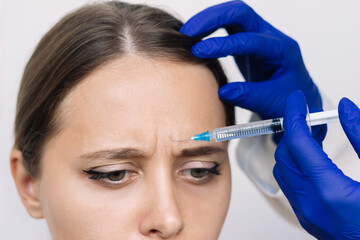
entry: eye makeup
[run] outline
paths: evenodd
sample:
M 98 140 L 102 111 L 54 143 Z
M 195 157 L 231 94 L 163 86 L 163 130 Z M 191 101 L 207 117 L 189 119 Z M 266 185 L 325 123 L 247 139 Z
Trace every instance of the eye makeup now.
M 182 170 L 179 171 L 179 175 L 183 177 L 187 181 L 191 183 L 198 184 L 204 184 L 208 182 L 213 179 L 214 176 L 219 175 L 220 175 L 220 171 L 218 170 L 219 164 L 215 162 L 202 162 L 198 161 L 200 162 L 189 162 L 185 163 L 182 167 Z
M 139 174 L 134 166 L 130 164 L 124 164 L 122 165 L 113 165 L 97 167 L 89 170 L 83 170 L 83 172 L 87 174 L 89 179 L 97 181 L 105 186 L 110 187 L 118 188 L 123 187 L 132 182 Z M 216 162 L 191 161 L 183 164 L 178 172 L 178 174 L 181 178 L 187 182 L 198 185 L 207 183 L 211 181 L 214 177 L 220 174 L 219 168 L 220 164 Z
M 89 179 L 98 181 L 103 184 L 107 186 L 114 187 L 120 187 L 124 186 L 129 183 L 132 179 L 138 175 L 135 170 L 130 170 L 135 167 L 128 166 L 131 164 L 125 164 L 125 166 L 113 165 L 99 167 L 89 170 L 83 170 L 83 172 L 87 174 Z

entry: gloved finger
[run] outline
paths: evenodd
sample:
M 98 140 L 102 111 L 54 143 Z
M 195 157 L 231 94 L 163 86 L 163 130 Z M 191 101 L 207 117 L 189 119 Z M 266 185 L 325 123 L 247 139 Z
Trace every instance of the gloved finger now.
M 306 109 L 304 96 L 301 91 L 296 91 L 288 97 L 285 111 L 284 124 L 284 140 L 288 150 L 294 161 L 299 167 L 304 174 L 304 178 L 310 182 L 324 201 L 337 202 L 345 196 L 348 200 L 353 196 L 354 186 L 354 181 L 343 173 L 331 160 L 311 136 L 311 135 L 305 121 Z M 334 183 L 336 183 L 336 190 L 334 190 Z M 357 115 L 354 119 L 359 119 Z M 344 118 L 346 113 L 343 114 Z
M 316 85 L 314 84 L 310 84 L 310 87 L 303 89 L 307 94 L 308 95 L 305 95 L 307 102 L 308 100 L 308 105 L 310 113 L 320 112 L 323 111 L 321 98 L 319 97 L 320 95 L 319 91 Z M 327 131 L 327 125 L 318 125 L 320 126 L 316 126 L 312 127 L 312 132 L 311 130 L 312 135 L 317 142 L 322 148 L 322 143 L 325 138 Z
M 284 57 L 284 49 L 282 43 L 278 38 L 268 35 L 257 33 L 239 33 L 231 35 L 224 37 L 215 37 L 211 38 L 201 41 L 193 46 L 191 52 L 196 56 L 202 58 L 214 58 L 225 57 L 231 55 L 237 56 L 238 55 L 247 55 L 260 58 L 266 60 L 271 61 L 271 64 L 275 66 L 277 65 L 280 66 Z
M 304 177 L 302 172 L 297 165 L 292 159 L 291 155 L 288 151 L 285 143 L 285 139 L 284 139 L 282 140 L 281 140 L 276 149 L 274 156 L 279 170 L 289 186 L 293 188 L 297 188 L 298 190 L 302 189 L 303 186 L 299 185 L 299 184 L 302 180 L 300 179 Z
M 281 117 L 278 113 L 273 111 L 278 111 L 278 107 L 284 109 L 283 102 L 284 101 L 280 101 L 279 96 L 284 93 L 280 92 L 277 92 L 278 90 L 275 83 L 268 81 L 269 82 L 263 81 L 265 82 L 237 82 L 229 83 L 223 86 L 219 90 L 219 97 L 230 104 L 235 105 L 239 107 L 247 109 L 254 112 L 261 113 L 261 116 L 263 119 L 271 117 Z M 277 107 L 277 110 L 273 108 L 274 103 Z
M 299 168 L 293 160 L 291 155 L 288 151 L 285 143 L 285 139 L 280 141 L 280 142 L 275 152 L 276 165 L 280 173 L 283 178 L 283 180 L 287 185 L 290 190 L 298 195 L 296 196 L 303 196 L 308 195 L 308 193 L 313 187 L 312 183 L 308 179 Z
M 312 130 L 311 132 L 313 137 L 315 140 L 319 145 L 322 149 L 323 146 L 322 142 L 323 142 L 326 136 L 327 132 L 327 125 L 318 125 L 320 126 L 315 126 L 311 128 Z
M 328 171 L 338 169 L 336 167 L 317 143 L 311 134 L 305 120 L 307 112 L 305 98 L 301 91 L 296 91 L 288 97 L 285 111 L 284 122 L 284 132 L 286 145 L 294 161 L 305 175 L 312 178 L 320 177 L 320 175 L 326 175 Z
M 348 138 L 354 149 L 360 158 L 360 111 L 359 109 L 353 102 L 346 98 L 342 98 L 339 104 L 338 112 L 339 110 L 339 117 L 342 127 Z
M 282 175 L 277 163 L 276 163 L 273 169 L 273 175 L 283 193 L 284 193 L 285 197 L 289 200 L 289 202 L 293 208 L 299 209 L 300 208 L 300 204 L 298 196 L 298 194 L 295 189 L 290 188 L 286 181 Z
M 302 212 L 298 209 L 292 206 L 293 211 L 295 214 L 300 224 L 304 229 L 310 233 L 307 227 L 308 227 L 307 224 L 306 220 L 305 220 Z
M 322 147 L 322 143 L 326 136 L 327 130 L 327 126 L 325 123 L 324 125 L 320 125 L 311 127 L 311 132 L 313 137 L 319 145 L 321 147 Z M 321 112 L 324 110 L 321 108 L 311 108 L 313 109 L 309 109 L 310 114 L 311 113 Z
M 272 30 L 273 28 L 270 24 L 265 21 L 250 7 L 241 1 L 232 1 L 210 7 L 202 11 L 191 18 L 184 24 L 180 30 L 180 32 L 190 36 L 202 37 L 207 35 L 219 28 L 229 26 L 236 25 L 240 27 L 243 31 L 256 32 L 263 32 L 267 30 Z
M 273 174 L 279 186 L 284 194 L 288 200 L 299 222 L 303 227 L 305 229 L 309 232 L 309 231 L 313 231 L 313 227 L 308 222 L 304 213 L 309 212 L 314 212 L 313 208 L 317 208 L 311 206 L 309 210 L 307 210 L 309 207 L 309 203 L 313 197 L 311 191 L 314 187 L 304 178 L 299 178 L 299 182 L 297 184 L 297 188 L 292 188 L 287 184 L 288 180 L 284 178 L 280 170 L 277 162 L 273 170 Z M 299 186 L 303 186 L 304 191 L 299 191 Z
M 283 136 L 283 132 L 281 132 L 273 134 L 272 139 L 275 144 L 278 144 L 281 140 Z
M 309 233 L 314 231 L 312 225 L 309 225 L 308 221 L 307 220 L 305 215 L 304 217 L 304 207 L 306 208 L 308 204 L 308 201 L 304 201 L 307 197 L 305 193 L 303 194 L 299 194 L 288 187 L 276 164 L 273 170 L 273 173 L 276 180 L 279 186 L 284 194 L 288 200 L 299 222 L 304 229 L 309 232 Z M 301 185 L 305 182 L 299 182 L 299 185 Z M 301 201 L 305 202 L 305 207 L 303 202 Z M 311 190 L 311 185 L 310 188 Z

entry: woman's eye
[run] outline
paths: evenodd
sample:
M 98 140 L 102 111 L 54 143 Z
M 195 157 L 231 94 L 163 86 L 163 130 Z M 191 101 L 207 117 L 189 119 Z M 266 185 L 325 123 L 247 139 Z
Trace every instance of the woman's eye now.
M 101 182 L 107 185 L 114 185 L 125 184 L 131 180 L 131 175 L 133 175 L 133 171 L 127 170 L 120 170 L 108 172 L 103 172 L 92 170 L 88 170 L 90 171 L 84 171 L 85 173 L 89 175 L 89 179 L 96 180 Z
M 214 167 L 210 168 L 194 168 L 188 169 L 181 171 L 181 175 L 183 175 L 187 181 L 194 182 L 192 183 L 199 184 L 208 182 L 216 175 L 220 175 L 220 173 L 218 169 L 219 164 L 215 163 Z
M 190 170 L 190 175 L 195 178 L 201 178 L 205 176 L 209 171 L 208 169 L 194 168 L 196 169 L 190 169 L 189 172 Z
M 107 174 L 107 178 L 111 181 L 118 181 L 122 180 L 125 176 L 126 175 L 126 171 L 122 170 L 123 171 L 117 171 L 111 172 Z

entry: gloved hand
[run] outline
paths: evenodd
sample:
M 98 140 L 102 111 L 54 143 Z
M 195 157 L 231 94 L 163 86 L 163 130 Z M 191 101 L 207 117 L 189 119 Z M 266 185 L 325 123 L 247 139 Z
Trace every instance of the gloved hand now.
M 282 117 L 284 113 L 286 97 L 295 90 L 302 90 L 305 94 L 311 112 L 322 110 L 322 104 L 321 97 L 317 88 L 306 69 L 297 42 L 284 34 L 265 21 L 242 1 L 232 1 L 208 8 L 194 16 L 181 27 L 180 32 L 190 36 L 204 37 L 218 29 L 224 27 L 230 35 L 225 37 L 215 37 L 204 40 L 192 46 L 192 53 L 196 56 L 203 58 L 215 58 L 233 55 L 238 66 L 246 81 L 230 83 L 222 87 L 219 91 L 220 98 L 232 104 L 258 113 L 262 119 Z M 320 144 L 326 133 L 326 126 L 312 130 Z
M 285 133 L 278 146 L 275 154 L 276 162 L 273 173 L 278 183 L 291 205 L 300 223 L 310 234 L 319 239 L 360 239 L 360 183 L 346 176 L 328 157 L 312 137 L 307 126 L 305 121 L 306 113 L 306 108 L 304 96 L 300 91 L 298 91 L 289 96 L 286 107 L 284 121 L 284 127 Z M 349 100 L 345 98 L 339 102 L 339 116 L 343 129 L 359 157 L 360 157 L 360 110 Z

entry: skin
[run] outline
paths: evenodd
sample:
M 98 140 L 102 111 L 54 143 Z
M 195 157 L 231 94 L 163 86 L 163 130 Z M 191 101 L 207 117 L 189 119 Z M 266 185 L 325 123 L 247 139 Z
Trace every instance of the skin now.
M 17 149 L 13 150 L 11 157 L 12 172 L 21 198 L 30 215 L 36 218 L 44 217 L 47 221 L 53 239 L 190 239 L 217 239 L 224 221 L 229 205 L 231 189 L 231 177 L 226 143 L 184 141 L 186 142 L 173 142 L 172 140 L 187 138 L 195 134 L 218 127 L 225 126 L 225 113 L 224 108 L 217 95 L 218 87 L 212 74 L 205 66 L 157 60 L 131 55 L 113 61 L 97 69 L 71 90 L 59 107 L 58 112 L 61 117 L 59 122 L 60 130 L 44 147 L 40 178 L 32 179 L 23 168 L 21 154 Z M 112 177 L 123 174 L 123 178 L 119 181 L 113 178 L 90 179 L 92 175 L 85 172 L 90 170 L 103 172 L 117 171 Z M 206 169 L 214 168 L 217 163 L 220 176 L 212 173 Z M 201 168 L 200 175 L 193 175 L 197 168 Z

